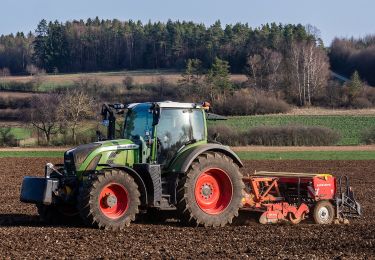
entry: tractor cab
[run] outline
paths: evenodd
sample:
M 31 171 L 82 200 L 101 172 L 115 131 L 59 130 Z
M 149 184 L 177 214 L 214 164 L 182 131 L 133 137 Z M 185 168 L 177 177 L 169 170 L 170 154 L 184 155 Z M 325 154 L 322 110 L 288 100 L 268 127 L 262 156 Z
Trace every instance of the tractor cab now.
M 207 133 L 205 115 L 205 106 L 192 103 L 162 102 L 154 103 L 136 103 L 128 105 L 126 109 L 123 130 L 121 134 L 121 138 L 130 140 L 140 147 L 140 153 L 139 163 L 156 163 L 167 166 L 175 156 L 186 147 L 200 144 L 207 143 L 206 139 Z M 111 130 L 114 127 L 108 124 L 108 139 L 115 138 Z M 107 118 L 106 112 L 103 119 Z M 114 124 L 114 119 L 111 124 Z

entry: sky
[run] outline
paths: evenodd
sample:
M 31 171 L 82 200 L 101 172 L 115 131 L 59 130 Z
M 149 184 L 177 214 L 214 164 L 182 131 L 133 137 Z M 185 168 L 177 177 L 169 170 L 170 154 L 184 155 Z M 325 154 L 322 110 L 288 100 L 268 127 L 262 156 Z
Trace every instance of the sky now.
M 146 22 L 150 21 L 185 20 L 211 25 L 217 20 L 221 21 L 222 25 L 239 22 L 246 23 L 253 27 L 272 22 L 280 23 L 309 24 L 316 26 L 320 31 L 325 45 L 329 45 L 334 37 L 362 37 L 368 34 L 375 34 L 375 20 L 374 16 L 375 0 L 316 0 L 312 1 L 298 0 L 189 0 L 182 1 L 176 0 L 93 0 L 0 0 L 0 35 L 21 31 L 25 32 L 34 31 L 40 19 L 65 21 L 69 20 L 93 18 L 97 16 L 102 19 L 139 20 Z

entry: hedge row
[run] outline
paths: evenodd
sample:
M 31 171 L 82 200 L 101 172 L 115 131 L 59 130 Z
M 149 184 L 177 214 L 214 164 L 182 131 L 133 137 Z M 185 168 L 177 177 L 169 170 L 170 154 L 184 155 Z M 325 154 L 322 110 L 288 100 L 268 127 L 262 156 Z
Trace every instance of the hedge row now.
M 211 141 L 216 133 L 219 135 L 216 140 L 226 145 L 235 146 L 255 145 L 274 146 L 320 146 L 335 145 L 340 139 L 339 133 L 329 128 L 313 126 L 279 126 L 275 127 L 267 126 L 255 127 L 243 132 L 224 125 L 220 125 L 216 126 L 211 126 L 208 130 Z
M 367 144 L 375 144 L 375 127 L 372 128 L 368 129 L 367 129 L 363 131 L 361 135 L 361 139 L 362 143 Z

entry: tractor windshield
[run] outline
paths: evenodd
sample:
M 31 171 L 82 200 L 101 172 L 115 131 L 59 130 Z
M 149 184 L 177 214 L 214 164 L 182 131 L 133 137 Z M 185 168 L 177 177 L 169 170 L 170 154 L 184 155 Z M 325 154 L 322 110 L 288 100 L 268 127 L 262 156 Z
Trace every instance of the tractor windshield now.
M 203 140 L 205 140 L 205 125 L 203 111 L 199 109 L 163 108 L 160 117 L 157 127 L 158 151 L 158 162 L 161 164 L 166 164 L 172 159 L 179 149 L 185 145 Z
M 132 108 L 128 110 L 126 116 L 123 134 L 123 138 L 128 139 L 140 139 L 138 138 L 146 139 L 152 136 L 152 131 L 153 115 L 150 109 L 151 104 L 146 103 L 142 104 L 139 104 Z

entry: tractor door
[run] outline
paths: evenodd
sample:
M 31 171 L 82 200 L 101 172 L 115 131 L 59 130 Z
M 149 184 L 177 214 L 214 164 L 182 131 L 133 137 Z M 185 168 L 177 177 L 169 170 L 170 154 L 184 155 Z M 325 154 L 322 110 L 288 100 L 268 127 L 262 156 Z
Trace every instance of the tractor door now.
M 144 163 L 148 162 L 151 152 L 150 141 L 153 137 L 153 114 L 150 108 L 152 106 L 148 103 L 141 103 L 130 109 L 128 111 L 126 115 L 124 126 L 123 138 L 128 139 L 139 145 L 141 150 L 141 157 L 139 161 L 140 163 Z
M 170 161 L 174 158 L 181 148 L 187 145 L 195 143 L 199 141 L 205 140 L 205 123 L 203 111 L 199 109 L 164 108 L 160 111 L 160 118 L 157 127 L 157 163 L 164 165 L 168 165 Z

